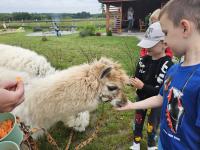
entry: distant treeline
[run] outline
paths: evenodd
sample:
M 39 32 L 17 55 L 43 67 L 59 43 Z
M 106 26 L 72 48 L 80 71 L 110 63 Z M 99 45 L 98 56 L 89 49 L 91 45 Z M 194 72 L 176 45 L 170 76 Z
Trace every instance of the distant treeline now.
M 12 13 L 0 13 L 0 21 L 14 21 L 31 20 L 39 21 L 42 20 L 60 20 L 68 18 L 74 18 L 72 19 L 79 18 L 89 18 L 93 17 L 98 18 L 103 17 L 102 14 L 91 14 L 88 12 L 72 13 L 35 13 L 19 12 L 16 12 Z

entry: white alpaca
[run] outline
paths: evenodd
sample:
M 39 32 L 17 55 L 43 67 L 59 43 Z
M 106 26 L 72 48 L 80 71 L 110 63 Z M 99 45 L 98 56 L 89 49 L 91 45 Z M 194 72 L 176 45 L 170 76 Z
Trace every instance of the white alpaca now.
M 0 54 L 1 52 L 0 59 L 0 66 L 5 67 L 9 69 L 13 69 L 18 71 L 10 71 L 10 73 L 2 72 L 1 70 L 1 77 L 5 76 L 5 77 L 10 75 L 12 74 L 16 74 L 19 76 L 23 76 L 26 80 L 24 81 L 28 81 L 28 79 L 36 77 L 44 77 L 48 75 L 52 74 L 56 72 L 56 69 L 53 67 L 51 65 L 46 59 L 46 58 L 30 50 L 14 46 L 7 45 L 3 44 L 0 44 Z M 82 132 L 80 131 L 85 131 L 85 129 L 89 124 L 89 111 L 84 111 L 86 112 L 82 112 L 75 117 L 75 119 L 72 115 L 71 120 L 70 127 L 72 127 L 76 130 Z M 12 76 L 11 79 L 15 80 L 16 77 Z M 20 72 L 16 72 L 19 71 L 24 71 L 24 73 Z M 0 68 L 3 69 L 5 72 L 5 68 Z
M 55 68 L 52 67 L 49 62 L 47 62 L 46 58 L 42 56 L 39 55 L 33 51 L 28 50 L 23 48 L 1 44 L 0 45 L 0 66 L 20 71 L 23 71 L 28 73 L 32 76 L 37 76 L 42 77 L 55 72 Z
M 97 108 L 99 101 L 111 101 L 113 105 L 121 106 L 126 103 L 126 99 L 122 91 L 124 84 L 128 83 L 128 77 L 118 64 L 106 58 L 102 58 L 101 60 L 92 62 L 91 64 L 85 64 L 77 66 L 72 67 L 68 69 L 54 73 L 43 78 L 36 78 L 24 82 L 27 83 L 25 94 L 25 101 L 14 110 L 14 111 L 20 118 L 24 119 L 26 123 L 31 125 L 35 127 L 43 127 L 47 129 L 55 123 L 60 120 L 64 122 L 64 124 L 70 126 L 72 122 L 71 121 L 72 117 L 74 119 L 79 113 L 87 110 L 92 111 Z M 3 80 L 16 77 L 18 74 L 13 72 L 10 74 L 10 71 L 6 69 L 2 69 L 1 71 L 11 75 L 7 76 L 0 74 L 0 79 Z M 25 81 L 27 78 L 22 74 L 21 74 Z

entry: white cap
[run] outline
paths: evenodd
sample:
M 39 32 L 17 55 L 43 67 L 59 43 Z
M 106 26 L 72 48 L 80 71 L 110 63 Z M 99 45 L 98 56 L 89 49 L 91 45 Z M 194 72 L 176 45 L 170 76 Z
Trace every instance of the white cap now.
M 162 31 L 161 27 L 160 22 L 156 22 L 152 24 L 151 24 L 147 30 L 145 34 L 145 38 L 144 38 L 136 45 L 143 48 L 151 48 L 156 45 L 159 41 L 164 40 L 165 36 L 163 32 Z

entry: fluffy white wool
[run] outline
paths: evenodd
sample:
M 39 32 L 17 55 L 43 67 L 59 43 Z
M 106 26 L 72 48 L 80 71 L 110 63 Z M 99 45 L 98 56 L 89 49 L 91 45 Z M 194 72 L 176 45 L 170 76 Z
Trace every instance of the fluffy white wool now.
M 26 72 L 33 76 L 37 76 L 41 77 L 46 75 L 51 74 L 55 72 L 55 68 L 52 67 L 49 62 L 47 62 L 46 58 L 42 56 L 39 55 L 33 51 L 26 49 L 14 46 L 7 45 L 3 44 L 0 44 L 0 66 L 6 67 L 12 69 Z

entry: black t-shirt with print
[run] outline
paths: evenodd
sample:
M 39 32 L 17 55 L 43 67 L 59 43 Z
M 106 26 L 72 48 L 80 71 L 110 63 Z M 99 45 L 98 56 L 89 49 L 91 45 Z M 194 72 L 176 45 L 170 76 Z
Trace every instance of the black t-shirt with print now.
M 165 75 L 167 71 L 173 64 L 173 63 L 170 57 L 166 56 L 163 57 L 157 60 L 152 60 L 152 57 L 147 55 L 147 56 L 140 58 L 140 59 L 137 66 L 135 74 L 135 77 L 139 78 L 140 80 L 144 82 L 144 86 L 142 89 L 138 89 L 136 93 L 137 93 L 138 97 L 142 100 L 158 94 L 161 87 L 163 83 Z

